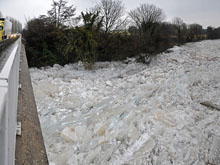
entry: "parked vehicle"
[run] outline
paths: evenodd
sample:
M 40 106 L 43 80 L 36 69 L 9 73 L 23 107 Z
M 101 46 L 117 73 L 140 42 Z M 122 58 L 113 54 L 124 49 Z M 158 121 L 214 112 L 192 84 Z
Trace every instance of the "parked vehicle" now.
M 9 39 L 11 37 L 12 27 L 12 23 L 9 19 L 5 18 L 0 18 L 0 41 L 5 39 Z

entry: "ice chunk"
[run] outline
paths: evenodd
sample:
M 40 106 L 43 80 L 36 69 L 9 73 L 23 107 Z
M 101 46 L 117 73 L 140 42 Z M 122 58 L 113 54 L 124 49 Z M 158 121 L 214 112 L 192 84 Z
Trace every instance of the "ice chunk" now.
M 163 123 L 165 126 L 170 127 L 175 127 L 176 126 L 176 122 L 171 118 L 166 117 L 164 113 L 165 112 L 159 111 L 157 111 L 156 114 L 155 119 Z
M 82 142 L 83 139 L 86 134 L 87 130 L 87 126 L 83 125 L 81 126 L 79 126 L 67 127 L 62 130 L 61 135 L 68 139 L 68 140 L 72 140 L 74 142 Z
M 157 159 L 156 160 L 156 165 L 163 165 L 167 164 L 168 154 L 167 152 L 161 152 Z
M 55 165 L 57 164 L 53 162 L 49 162 L 49 165 Z
M 220 163 L 220 137 L 214 137 L 211 148 L 209 155 L 209 163 L 211 163 L 215 165 L 219 165 Z
M 89 163 L 93 163 L 93 162 L 97 155 L 98 156 L 100 154 L 101 150 L 101 146 L 100 146 L 96 148 L 94 148 L 96 149 L 91 152 L 89 152 L 88 156 L 86 158 Z
M 59 100 L 61 101 L 60 106 L 61 108 L 72 109 L 76 108 L 77 106 L 81 105 L 82 102 L 79 96 L 75 95 L 71 94 L 73 95 L 64 96 Z
M 190 147 L 189 150 L 188 148 L 184 158 L 184 161 L 187 162 L 193 163 L 194 162 L 198 159 L 199 159 L 198 155 L 199 157 L 199 152 L 197 147 Z
M 66 128 L 62 130 L 61 135 L 63 136 L 68 140 L 72 140 L 73 142 L 77 142 L 78 139 L 76 134 L 75 131 L 74 127 L 70 128 L 72 127 L 66 127 Z
M 108 80 L 107 82 L 106 80 L 106 85 L 112 87 L 112 82 Z
M 107 127 L 106 126 L 102 126 L 97 132 L 98 136 L 103 136 L 105 134 Z
M 138 130 L 134 125 L 135 124 L 131 124 L 128 130 L 128 137 L 130 137 L 132 141 L 136 141 L 138 138 L 139 140 L 139 138 L 141 134 Z
M 85 136 L 83 138 L 83 142 L 82 143 L 86 145 L 92 140 L 93 136 L 93 134 L 91 130 L 87 130 Z

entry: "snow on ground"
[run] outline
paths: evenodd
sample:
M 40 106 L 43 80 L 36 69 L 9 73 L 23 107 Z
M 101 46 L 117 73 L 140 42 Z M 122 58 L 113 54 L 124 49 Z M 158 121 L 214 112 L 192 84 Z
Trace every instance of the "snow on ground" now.
M 206 41 L 186 44 L 185 46 L 171 48 L 172 52 L 158 55 L 152 62 L 150 66 L 138 63 L 124 64 L 121 62 L 101 63 L 97 63 L 94 71 L 88 71 L 78 64 L 67 65 L 63 67 L 58 65 L 42 69 L 38 69 L 34 68 L 30 69 L 40 120 L 46 147 L 50 163 L 58 165 L 71 164 L 78 164 L 82 165 L 91 164 L 112 164 L 116 165 L 123 164 L 172 165 L 203 165 L 212 159 L 216 159 L 210 153 L 212 150 L 214 140 L 218 142 L 220 134 L 220 111 L 214 108 L 205 106 L 200 104 L 202 102 L 211 102 L 213 105 L 220 106 L 220 40 L 214 41 Z

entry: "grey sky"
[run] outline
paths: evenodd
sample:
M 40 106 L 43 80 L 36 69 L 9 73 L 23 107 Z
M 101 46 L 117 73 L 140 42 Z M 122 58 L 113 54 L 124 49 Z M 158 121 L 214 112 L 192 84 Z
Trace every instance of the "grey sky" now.
M 142 3 L 152 3 L 159 7 L 163 9 L 167 17 L 167 21 L 171 21 L 175 17 L 179 17 L 183 19 L 187 24 L 192 23 L 197 23 L 201 24 L 205 28 L 210 25 L 216 27 L 220 27 L 220 18 L 219 20 L 220 12 L 220 0 L 123 0 L 123 4 L 124 3 L 127 10 L 128 11 L 137 7 Z M 4 16 L 11 16 L 19 20 L 23 23 L 25 23 L 25 19 L 34 18 L 32 17 L 37 17 L 41 14 L 45 14 L 51 7 L 52 0 L 0 0 L 0 4 L 1 8 L 0 9 Z M 94 6 L 98 0 L 68 0 L 70 4 L 74 4 L 77 8 L 77 14 L 80 14 L 80 12 Z

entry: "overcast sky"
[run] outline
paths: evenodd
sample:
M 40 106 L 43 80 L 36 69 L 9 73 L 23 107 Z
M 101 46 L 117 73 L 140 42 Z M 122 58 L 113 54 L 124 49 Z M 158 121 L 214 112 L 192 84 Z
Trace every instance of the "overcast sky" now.
M 220 0 L 122 0 L 127 10 L 128 11 L 137 7 L 143 3 L 151 3 L 163 9 L 167 17 L 167 21 L 171 21 L 175 17 L 179 17 L 183 19 L 185 23 L 189 24 L 192 23 L 197 23 L 201 24 L 205 28 L 210 25 L 214 27 L 220 27 L 220 18 L 219 20 L 220 12 Z M 26 19 L 31 19 L 29 18 L 37 17 L 41 14 L 46 14 L 51 7 L 52 0 L 0 0 L 1 11 L 4 16 L 10 16 L 20 21 L 24 24 Z M 68 0 L 70 5 L 71 3 L 77 7 L 77 14 L 80 14 L 80 12 L 94 6 L 98 0 Z

